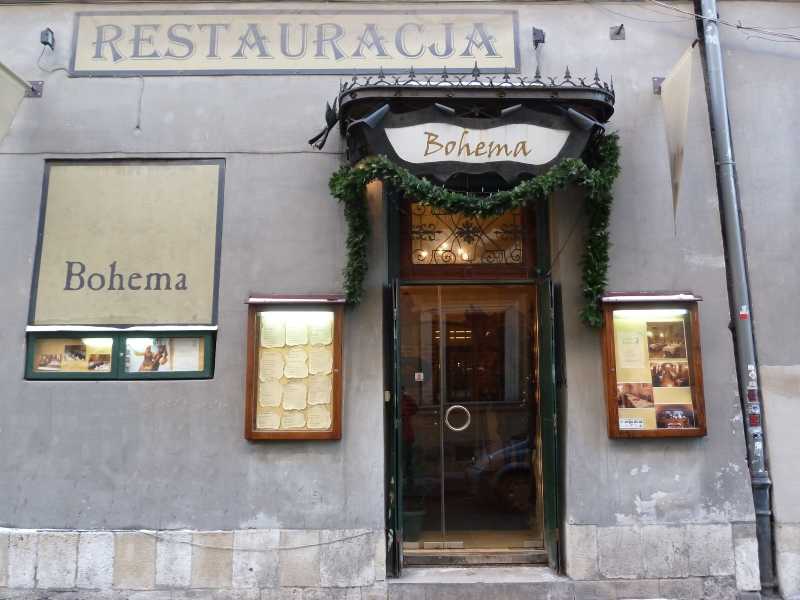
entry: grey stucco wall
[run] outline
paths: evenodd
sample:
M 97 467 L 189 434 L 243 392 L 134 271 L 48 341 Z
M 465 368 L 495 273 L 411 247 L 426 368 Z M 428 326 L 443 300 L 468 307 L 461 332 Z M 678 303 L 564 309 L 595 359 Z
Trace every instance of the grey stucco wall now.
M 235 529 L 245 527 L 313 529 L 358 527 L 383 528 L 383 479 L 381 295 L 375 283 L 361 306 L 347 311 L 345 326 L 345 382 L 343 438 L 340 442 L 250 444 L 243 439 L 245 301 L 249 293 L 323 293 L 339 290 L 344 251 L 344 225 L 340 208 L 328 193 L 327 179 L 340 163 L 338 136 L 333 136 L 325 154 L 310 150 L 305 142 L 321 126 L 324 103 L 338 90 L 338 77 L 290 78 L 148 78 L 144 83 L 140 130 L 135 129 L 142 79 L 68 79 L 62 71 L 48 76 L 36 67 L 38 31 L 48 25 L 56 31 L 58 63 L 65 63 L 75 6 L 3 7 L 0 22 L 2 60 L 26 79 L 46 79 L 47 92 L 42 100 L 24 102 L 0 150 L 3 213 L 0 235 L 7 252 L 3 265 L 4 292 L 0 297 L 0 342 L 9 349 L 1 358 L 0 433 L 0 524 L 14 527 Z M 97 156 L 213 156 L 226 158 L 226 181 L 215 379 L 209 381 L 161 382 L 23 382 L 24 332 L 45 157 Z M 373 256 L 373 279 L 380 276 L 382 260 L 379 251 Z M 382 248 L 381 235 L 375 236 L 375 248 Z
M 249 292 L 324 292 L 339 289 L 344 250 L 342 213 L 328 194 L 327 178 L 340 162 L 336 135 L 322 154 L 308 150 L 305 140 L 321 125 L 324 102 L 335 95 L 339 77 L 204 77 L 128 79 L 68 79 L 63 72 L 48 74 L 37 69 L 38 31 L 51 26 L 59 43 L 54 64 L 65 64 L 75 5 L 0 8 L 0 59 L 26 79 L 46 79 L 44 99 L 24 101 L 7 138 L 0 145 L 5 293 L 0 296 L 0 367 L 0 480 L 9 482 L 0 498 L 0 524 L 18 527 L 88 528 L 382 527 L 383 518 L 383 460 L 379 258 L 373 261 L 367 302 L 347 314 L 344 437 L 340 443 L 247 444 L 242 438 L 244 300 Z M 611 441 L 607 439 L 598 335 L 578 323 L 580 234 L 569 240 L 558 266 L 566 311 L 568 396 L 565 411 L 566 522 L 604 526 L 752 521 L 753 515 L 733 367 L 719 221 L 703 83 L 698 69 L 695 74 L 681 204 L 674 234 L 665 140 L 659 98 L 651 93 L 651 76 L 664 76 L 695 36 L 693 21 L 646 4 L 519 3 L 523 73 L 532 74 L 536 66 L 529 34 L 533 25 L 548 32 L 541 54 L 542 73 L 557 75 L 568 65 L 575 75 L 614 75 L 618 107 L 609 129 L 620 131 L 623 153 L 613 217 L 610 289 L 690 289 L 702 296 L 701 321 L 709 436 L 696 440 Z M 52 383 L 22 381 L 24 338 L 44 158 L 94 156 L 222 156 L 227 166 L 216 378 L 208 382 Z M 796 67 L 797 49 L 726 33 L 728 78 L 751 257 L 759 349 L 766 364 L 797 364 L 797 322 L 779 317 L 790 297 L 800 280 L 791 271 L 792 232 L 779 226 L 790 222 L 798 175 L 786 167 L 799 148 L 791 132 L 798 119 L 783 76 Z M 772 24 L 800 22 L 796 2 L 723 3 L 732 17 Z M 571 229 L 581 199 L 562 194 L 552 202 L 554 250 L 561 247 Z M 627 40 L 609 41 L 608 28 L 623 21 Z M 135 129 L 140 93 L 142 99 L 141 130 Z

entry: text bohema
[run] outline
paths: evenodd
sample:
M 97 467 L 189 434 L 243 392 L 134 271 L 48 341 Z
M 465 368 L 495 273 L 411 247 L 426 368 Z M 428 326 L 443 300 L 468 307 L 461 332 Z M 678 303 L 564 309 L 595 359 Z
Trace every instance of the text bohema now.
M 269 59 L 278 56 L 293 59 L 307 57 L 340 60 L 348 58 L 387 57 L 418 58 L 427 54 L 441 59 L 457 55 L 463 57 L 500 57 L 495 44 L 496 40 L 485 23 L 474 22 L 462 40 L 455 37 L 455 23 L 426 26 L 411 21 L 389 28 L 373 23 L 364 23 L 355 31 L 346 31 L 343 25 L 331 22 L 317 24 L 299 23 L 257 23 L 237 24 L 221 23 L 177 23 L 169 25 L 144 23 L 123 27 L 114 23 L 97 25 L 92 59 L 117 62 L 127 59 L 171 59 L 184 60 L 199 54 L 209 59 L 220 59 L 223 54 L 237 59 L 254 58 Z
M 91 290 L 96 291 L 106 290 L 110 291 L 141 290 L 149 291 L 176 290 L 180 291 L 189 289 L 185 273 L 178 273 L 174 276 L 167 272 L 154 272 L 144 273 L 134 272 L 126 274 L 117 271 L 117 261 L 110 262 L 106 272 L 88 272 L 85 263 L 78 261 L 65 261 L 66 267 L 65 291 Z

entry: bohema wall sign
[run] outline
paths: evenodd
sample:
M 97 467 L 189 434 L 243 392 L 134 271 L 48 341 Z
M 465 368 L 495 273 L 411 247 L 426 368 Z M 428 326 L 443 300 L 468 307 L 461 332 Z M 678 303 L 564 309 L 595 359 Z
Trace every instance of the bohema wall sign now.
M 602 339 L 609 438 L 653 437 L 700 437 L 706 434 L 698 311 L 698 297 L 690 293 L 645 294 L 639 293 L 614 293 L 603 297 L 603 322 Z
M 278 297 L 261 296 L 249 298 L 245 414 L 245 437 L 250 440 L 328 439 L 337 440 L 341 438 L 342 402 L 342 335 L 343 297 Z

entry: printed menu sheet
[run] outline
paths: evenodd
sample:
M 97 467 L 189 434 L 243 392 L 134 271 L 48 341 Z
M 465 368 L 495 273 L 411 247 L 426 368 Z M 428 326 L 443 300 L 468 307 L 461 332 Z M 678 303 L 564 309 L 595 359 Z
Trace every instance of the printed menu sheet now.
M 334 314 L 330 311 L 264 311 L 259 314 L 260 325 L 259 329 L 256 428 L 269 431 L 326 431 L 332 428 Z
M 692 395 L 690 371 L 687 350 L 686 311 L 662 311 L 643 309 L 637 310 L 615 311 L 613 318 L 619 429 L 626 430 L 688 429 L 697 427 Z

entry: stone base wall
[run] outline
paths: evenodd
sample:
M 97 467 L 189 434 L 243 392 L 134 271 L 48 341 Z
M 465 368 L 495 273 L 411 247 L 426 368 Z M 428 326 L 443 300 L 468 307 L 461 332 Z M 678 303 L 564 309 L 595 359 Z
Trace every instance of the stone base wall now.
M 265 530 L 261 529 L 226 531 L 79 531 L 0 529 L 0 598 L 51 598 L 54 591 L 66 592 L 58 596 L 84 599 L 125 598 L 148 600 L 191 598 L 235 598 L 259 600 L 288 599 L 377 600 L 386 596 L 385 573 L 385 538 L 383 530 Z
M 734 580 L 737 589 L 742 592 L 759 591 L 760 587 L 756 533 L 754 523 L 709 523 L 698 524 L 607 526 L 569 524 L 565 528 L 565 558 L 567 575 L 576 580 L 599 580 L 687 579 L 708 578 Z
M 776 523 L 774 533 L 775 540 L 776 570 L 780 590 L 783 597 L 792 600 L 800 600 L 800 523 Z

